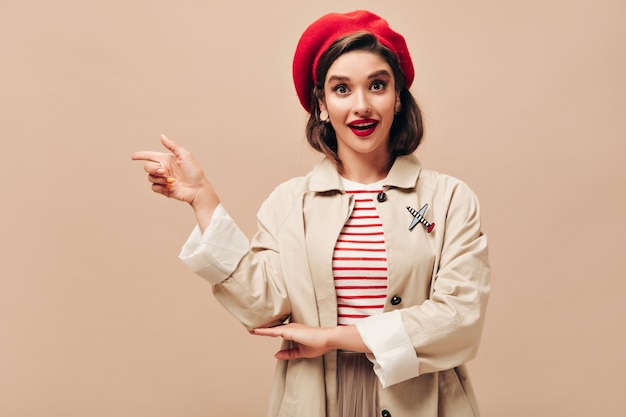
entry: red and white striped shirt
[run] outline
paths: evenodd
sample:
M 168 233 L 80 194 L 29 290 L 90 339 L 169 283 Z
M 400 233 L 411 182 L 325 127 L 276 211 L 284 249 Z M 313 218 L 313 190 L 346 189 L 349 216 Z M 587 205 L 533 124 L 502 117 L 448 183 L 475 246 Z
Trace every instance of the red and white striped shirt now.
M 344 325 L 353 324 L 360 319 L 382 312 L 387 294 L 387 260 L 383 228 L 374 203 L 376 197 L 382 190 L 380 183 L 365 185 L 343 179 L 346 193 L 354 195 L 355 203 L 353 211 L 343 228 L 336 243 L 333 255 L 332 265 L 338 306 L 338 325 Z

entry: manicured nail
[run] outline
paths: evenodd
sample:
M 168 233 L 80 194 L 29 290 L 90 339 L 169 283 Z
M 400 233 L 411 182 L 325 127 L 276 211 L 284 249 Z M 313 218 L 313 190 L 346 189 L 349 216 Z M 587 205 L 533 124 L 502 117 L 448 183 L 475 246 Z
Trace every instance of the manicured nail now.
M 177 180 L 173 177 L 168 177 L 167 180 L 168 183 L 172 184 Z

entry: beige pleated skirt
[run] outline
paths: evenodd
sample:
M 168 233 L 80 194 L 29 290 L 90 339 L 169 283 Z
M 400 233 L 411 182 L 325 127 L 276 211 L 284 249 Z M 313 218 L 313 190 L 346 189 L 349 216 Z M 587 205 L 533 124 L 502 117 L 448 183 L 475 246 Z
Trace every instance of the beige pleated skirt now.
M 338 351 L 337 353 L 338 405 L 340 417 L 378 417 L 377 411 L 378 407 L 378 381 L 373 369 L 372 363 L 366 358 L 365 354 L 352 352 Z

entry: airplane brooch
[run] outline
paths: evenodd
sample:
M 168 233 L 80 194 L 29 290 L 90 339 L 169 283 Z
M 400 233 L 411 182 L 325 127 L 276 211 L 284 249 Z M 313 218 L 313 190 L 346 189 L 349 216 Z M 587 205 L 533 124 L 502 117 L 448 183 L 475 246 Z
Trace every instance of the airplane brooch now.
M 428 234 L 432 231 L 435 226 L 435 223 L 429 223 L 424 217 L 425 212 L 428 207 L 427 203 L 418 211 L 409 206 L 406 207 L 407 209 L 413 217 L 408 230 L 412 230 L 418 223 L 422 223 L 426 227 Z

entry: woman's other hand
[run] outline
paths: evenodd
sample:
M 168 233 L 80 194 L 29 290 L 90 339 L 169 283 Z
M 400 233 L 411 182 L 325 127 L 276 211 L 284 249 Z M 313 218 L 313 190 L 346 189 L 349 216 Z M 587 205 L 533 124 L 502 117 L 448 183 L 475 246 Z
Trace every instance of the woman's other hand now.
M 281 337 L 282 339 L 295 342 L 297 346 L 290 349 L 281 350 L 274 355 L 278 360 L 288 360 L 302 358 L 315 358 L 321 356 L 330 350 L 343 349 L 359 352 L 368 353 L 369 350 L 362 340 L 355 326 L 319 327 L 314 327 L 296 323 L 289 323 L 289 324 L 268 328 L 257 328 L 251 332 L 256 335 L 275 337 Z

